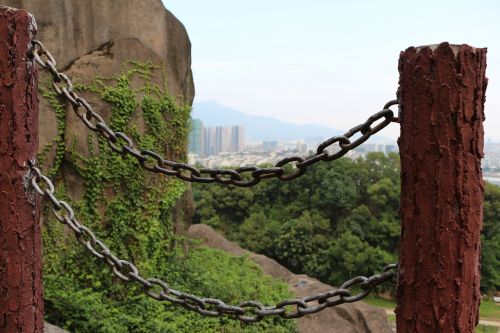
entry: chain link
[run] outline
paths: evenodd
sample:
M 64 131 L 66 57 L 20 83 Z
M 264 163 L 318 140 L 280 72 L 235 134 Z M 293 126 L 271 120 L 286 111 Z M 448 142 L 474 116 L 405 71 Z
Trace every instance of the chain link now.
M 109 266 L 115 276 L 125 282 L 134 282 L 140 285 L 146 295 L 158 301 L 164 301 L 179 305 L 187 309 L 208 317 L 217 317 L 226 315 L 248 323 L 257 322 L 266 317 L 277 316 L 286 319 L 298 318 L 307 315 L 316 313 L 326 308 L 358 301 L 364 298 L 377 286 L 396 277 L 397 264 L 387 265 L 381 273 L 369 277 L 359 276 L 345 282 L 337 289 L 302 298 L 288 299 L 280 302 L 273 306 L 266 306 L 256 301 L 244 301 L 236 305 L 227 304 L 222 300 L 197 296 L 170 288 L 166 282 L 156 278 L 146 278 L 141 275 L 138 269 L 133 263 L 116 257 L 104 243 L 98 239 L 92 230 L 77 221 L 73 210 L 67 202 L 57 199 L 54 193 L 55 187 L 49 178 L 42 174 L 39 168 L 30 163 L 31 177 L 31 184 L 36 192 L 50 201 L 54 217 L 61 223 L 68 226 L 73 232 L 78 242 L 92 255 Z M 361 291 L 353 294 L 349 289 L 357 286 Z
M 48 70 L 53 79 L 53 88 L 58 95 L 64 98 L 72 105 L 76 115 L 90 130 L 99 134 L 106 140 L 112 150 L 122 155 L 129 155 L 137 159 L 141 167 L 149 171 L 176 177 L 188 182 L 229 184 L 242 187 L 252 186 L 267 178 L 277 178 L 283 181 L 288 181 L 303 175 L 308 167 L 321 161 L 332 161 L 341 157 L 367 140 L 373 135 L 393 122 L 399 122 L 390 107 L 399 104 L 397 100 L 389 101 L 381 111 L 373 115 L 364 123 L 354 127 L 342 135 L 333 137 L 320 144 L 315 154 L 305 158 L 297 156 L 284 158 L 270 168 L 244 167 L 233 170 L 227 169 L 201 168 L 164 159 L 161 155 L 153 151 L 136 149 L 130 137 L 123 133 L 113 131 L 87 101 L 75 93 L 71 79 L 57 70 L 55 58 L 46 50 L 41 42 L 34 41 L 31 53 L 38 65 Z M 201 297 L 173 289 L 160 279 L 143 277 L 133 263 L 116 257 L 106 245 L 96 237 L 93 231 L 78 222 L 71 206 L 54 195 L 55 188 L 50 179 L 41 173 L 40 169 L 30 163 L 30 167 L 32 174 L 31 183 L 36 192 L 50 201 L 54 217 L 61 223 L 67 225 L 73 232 L 77 240 L 89 253 L 109 266 L 115 276 L 125 282 L 134 282 L 140 285 L 146 295 L 158 301 L 166 301 L 196 312 L 204 316 L 215 317 L 226 315 L 236 318 L 243 322 L 257 322 L 269 316 L 277 316 L 287 319 L 297 318 L 318 312 L 326 308 L 363 299 L 377 286 L 397 276 L 397 264 L 392 264 L 385 267 L 382 273 L 369 277 L 359 276 L 345 282 L 338 289 L 302 298 L 284 300 L 273 306 L 267 306 L 252 300 L 242 302 L 237 305 L 230 305 L 219 299 Z M 357 286 L 361 291 L 353 294 L 349 289 Z M 330 152 L 334 146 L 338 148 L 335 152 Z M 288 171 L 287 166 L 292 166 L 292 172 Z M 359 132 L 359 138 L 351 140 Z
M 83 98 L 77 95 L 73 88 L 70 78 L 57 70 L 55 58 L 44 47 L 40 41 L 34 40 L 31 49 L 31 53 L 38 65 L 49 71 L 53 79 L 53 87 L 57 94 L 67 100 L 72 106 L 75 113 L 88 129 L 101 135 L 107 142 L 113 151 L 122 155 L 129 155 L 137 159 L 141 166 L 148 171 L 176 177 L 187 182 L 228 184 L 243 187 L 249 187 L 258 184 L 261 180 L 269 178 L 277 178 L 283 181 L 288 181 L 302 176 L 308 167 L 321 161 L 334 161 L 360 145 L 392 122 L 399 122 L 399 119 L 389 107 L 399 104 L 398 100 L 392 100 L 385 104 L 382 110 L 369 117 L 365 122 L 352 128 L 341 136 L 335 136 L 325 141 L 318 146 L 316 153 L 305 158 L 297 156 L 285 158 L 277 162 L 273 168 L 244 167 L 233 170 L 226 169 L 206 168 L 199 169 L 193 166 L 164 159 L 161 155 L 155 152 L 135 148 L 133 141 L 130 137 L 123 133 L 113 131 L 99 114 L 95 112 L 90 104 Z M 357 139 L 351 140 L 357 133 L 361 134 Z M 293 171 L 289 172 L 287 166 L 291 166 Z M 330 151 L 337 147 L 335 152 Z M 45 62 L 42 57 L 46 58 Z

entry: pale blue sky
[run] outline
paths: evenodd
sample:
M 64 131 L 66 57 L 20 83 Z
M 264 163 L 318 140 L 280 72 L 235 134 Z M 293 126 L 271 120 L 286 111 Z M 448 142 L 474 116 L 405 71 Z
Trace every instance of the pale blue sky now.
M 398 80 L 397 62 L 400 51 L 408 47 L 442 42 L 465 43 L 478 47 L 488 47 L 488 62 L 487 75 L 490 79 L 487 94 L 485 131 L 487 137 L 500 142 L 500 6 L 500 1 L 491 0 L 473 1 L 448 1 L 428 0 L 410 1 L 256 0 L 249 1 L 233 0 L 163 0 L 167 8 L 184 23 L 191 40 L 196 101 L 212 100 L 250 114 L 273 116 L 284 121 L 323 124 L 340 129 L 347 129 L 363 121 L 371 114 L 379 110 L 386 101 L 394 98 Z M 399 126 L 392 126 L 382 134 L 395 139 L 399 133 Z

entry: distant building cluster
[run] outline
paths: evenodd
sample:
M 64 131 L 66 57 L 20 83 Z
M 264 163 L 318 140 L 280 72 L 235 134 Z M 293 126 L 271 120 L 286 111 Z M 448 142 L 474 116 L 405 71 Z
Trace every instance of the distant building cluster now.
M 303 140 L 281 141 L 277 140 L 261 141 L 252 141 L 246 142 L 244 126 L 225 126 L 205 127 L 201 119 L 192 119 L 192 124 L 189 136 L 189 157 L 190 163 L 211 167 L 243 166 L 265 164 L 272 164 L 281 159 L 293 156 L 301 156 L 306 157 L 315 154 L 318 146 L 324 141 L 324 137 L 308 137 Z M 350 158 L 358 158 L 372 152 L 378 152 L 387 154 L 393 152 L 398 152 L 398 146 L 394 143 L 366 143 L 345 155 Z M 341 149 L 337 144 L 328 148 L 329 153 L 334 153 Z
M 395 144 L 379 143 L 364 143 L 364 144 L 356 148 L 356 151 L 362 154 L 364 154 L 372 152 L 381 152 L 386 154 L 393 153 L 397 153 L 399 150 L 397 145 Z
M 239 153 L 244 151 L 245 147 L 245 128 L 242 126 L 235 126 L 225 127 L 221 126 L 211 127 L 204 127 L 203 122 L 199 119 L 192 119 L 191 131 L 189 137 L 189 151 L 198 156 L 211 156 L 218 155 L 222 153 Z
M 189 155 L 189 163 L 201 165 L 212 168 L 223 167 L 248 166 L 266 164 L 274 164 L 278 161 L 286 157 L 299 156 L 306 157 L 315 154 L 318 144 L 310 145 L 302 141 L 289 142 L 269 141 L 265 141 L 258 143 L 249 143 L 244 152 L 226 152 L 214 155 L 201 155 L 197 154 L 192 151 Z M 371 144 L 361 151 L 359 147 L 354 150 L 348 152 L 345 156 L 353 159 L 360 158 L 371 152 L 379 152 L 387 154 L 391 152 L 397 152 L 397 145 L 393 144 Z M 341 149 L 338 147 L 332 147 L 328 153 L 334 153 Z
M 498 143 L 486 143 L 484 146 L 484 154 L 485 152 L 484 158 L 482 161 L 482 165 L 484 170 L 488 172 L 500 172 L 500 144 Z
M 193 119 L 191 132 L 189 138 L 189 162 L 207 167 L 224 167 L 249 166 L 267 164 L 271 165 L 284 158 L 295 156 L 306 157 L 315 154 L 318 146 L 325 139 L 320 137 L 308 138 L 304 140 L 283 142 L 278 140 L 249 142 L 245 144 L 245 128 L 241 126 L 224 127 L 220 126 L 212 127 L 205 127 L 200 119 Z M 485 155 L 482 161 L 483 175 L 486 181 L 500 186 L 500 144 L 494 143 L 486 143 L 484 149 Z M 346 157 L 354 159 L 363 157 L 370 153 L 375 152 L 387 154 L 392 153 L 398 153 L 398 145 L 394 143 L 376 143 L 366 142 L 348 153 Z M 338 145 L 333 145 L 327 149 L 332 154 L 341 149 Z
M 267 152 L 275 152 L 278 148 L 278 141 L 263 141 L 262 144 L 262 151 Z

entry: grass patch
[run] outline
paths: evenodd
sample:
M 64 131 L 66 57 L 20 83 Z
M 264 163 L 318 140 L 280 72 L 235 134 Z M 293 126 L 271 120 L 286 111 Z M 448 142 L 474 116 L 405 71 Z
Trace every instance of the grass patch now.
M 370 294 L 369 296 L 363 299 L 363 301 L 364 301 L 370 305 L 377 307 L 386 308 L 392 308 L 392 309 L 396 307 L 396 300 L 392 299 L 386 299 L 373 294 Z
M 493 320 L 500 321 L 500 305 L 495 304 L 492 300 L 482 300 L 480 308 L 480 318 L 483 319 L 487 320 L 488 319 Z
M 475 332 L 478 333 L 496 333 L 498 332 L 497 327 L 481 325 L 478 325 L 476 328 Z
M 482 300 L 480 308 L 480 318 L 486 320 L 493 320 L 500 321 L 500 306 L 496 304 L 491 300 Z M 383 308 L 392 308 L 392 309 L 396 307 L 396 301 L 392 299 L 386 299 L 372 294 L 364 299 L 365 302 L 373 306 Z M 488 331 L 477 331 L 480 332 L 490 332 Z

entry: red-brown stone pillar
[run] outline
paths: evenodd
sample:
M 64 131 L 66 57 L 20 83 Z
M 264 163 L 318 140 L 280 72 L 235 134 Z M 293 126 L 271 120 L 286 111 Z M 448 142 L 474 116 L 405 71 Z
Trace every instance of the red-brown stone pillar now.
M 488 81 L 485 77 L 486 59 L 486 48 L 443 44 L 416 48 L 412 47 L 401 53 L 399 63 L 400 80 L 401 136 L 399 140 L 402 184 L 401 201 L 402 224 L 399 267 L 400 272 L 397 289 L 398 303 L 396 310 L 398 333 L 417 333 L 473 332 L 478 320 L 478 310 L 480 302 L 480 232 L 482 223 L 483 187 L 481 160 L 483 153 L 483 128 L 485 92 Z
M 43 333 L 43 308 L 41 276 L 42 272 L 41 257 L 41 241 L 39 224 L 39 202 L 30 184 L 30 176 L 27 161 L 34 160 L 38 145 L 38 112 L 37 75 L 33 61 L 27 56 L 31 40 L 36 30 L 34 19 L 26 11 L 0 6 L 0 333 Z

